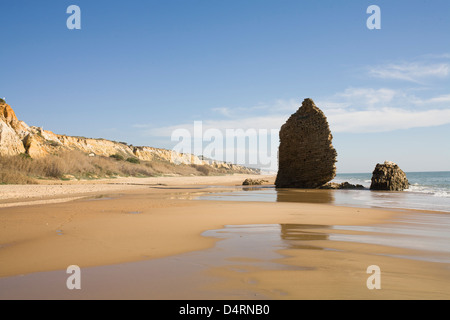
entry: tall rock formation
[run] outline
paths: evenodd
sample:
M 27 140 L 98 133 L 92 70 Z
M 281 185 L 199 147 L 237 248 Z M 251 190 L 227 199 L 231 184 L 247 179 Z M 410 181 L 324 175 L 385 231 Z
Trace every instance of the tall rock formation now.
M 384 164 L 377 164 L 373 172 L 372 177 L 370 189 L 373 190 L 399 191 L 409 188 L 409 183 L 405 173 L 400 169 L 398 165 L 393 162 L 389 161 L 385 161 Z
M 292 114 L 285 124 L 281 127 L 280 134 L 280 143 L 278 156 L 279 160 L 279 168 L 275 184 L 279 188 L 317 188 L 332 180 L 335 176 L 336 172 L 336 168 L 335 164 L 337 155 L 336 151 L 332 145 L 332 137 L 326 117 L 322 111 L 317 107 L 311 99 L 305 99 L 296 113 Z

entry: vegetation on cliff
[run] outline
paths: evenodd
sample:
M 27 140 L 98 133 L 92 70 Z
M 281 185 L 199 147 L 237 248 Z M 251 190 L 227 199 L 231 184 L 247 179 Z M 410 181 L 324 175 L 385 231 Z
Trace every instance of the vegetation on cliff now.
M 191 176 L 210 175 L 219 175 L 233 173 L 237 172 L 221 168 L 214 168 L 210 166 L 202 165 L 176 164 L 161 160 L 143 161 L 136 162 L 129 159 L 118 160 L 114 157 L 97 156 L 91 157 L 83 152 L 74 150 L 75 151 L 65 151 L 61 153 L 35 159 L 24 153 L 19 155 L 9 156 L 0 156 L 0 184 L 36 184 L 39 180 L 56 179 L 66 180 L 77 179 L 91 179 L 125 177 L 147 177 L 169 175 Z

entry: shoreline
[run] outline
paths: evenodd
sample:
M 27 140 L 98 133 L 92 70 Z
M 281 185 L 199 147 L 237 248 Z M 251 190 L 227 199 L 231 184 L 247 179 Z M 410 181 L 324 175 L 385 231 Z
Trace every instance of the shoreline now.
M 170 176 L 148 177 L 123 177 L 111 179 L 79 180 L 41 180 L 39 184 L 11 185 L 0 185 L 0 209 L 20 206 L 41 205 L 66 202 L 111 194 L 118 194 L 122 192 L 135 190 L 150 187 L 171 189 L 170 187 L 176 188 L 189 186 L 193 188 L 214 188 L 215 192 L 206 191 L 203 193 L 217 193 L 216 197 L 227 197 L 219 193 L 238 192 L 243 190 L 230 189 L 230 187 L 256 189 L 276 189 L 272 186 L 277 175 L 262 175 L 232 174 L 234 175 L 210 176 Z M 364 205 L 349 203 L 333 203 L 329 205 L 338 206 L 377 209 L 381 210 L 431 213 L 450 214 L 449 211 L 402 207 L 388 207 L 376 205 Z M 295 189 L 296 192 L 309 193 L 338 193 L 369 191 L 369 190 Z M 262 185 L 245 186 L 241 184 L 246 178 L 267 180 L 269 182 Z M 202 197 L 201 201 L 208 200 L 208 197 Z M 403 192 L 385 192 L 400 194 Z M 378 193 L 386 193 L 383 191 L 374 191 Z M 218 201 L 216 198 L 210 201 Z M 247 200 L 251 202 L 256 200 Z M 290 189 L 282 189 L 285 191 Z M 312 203 L 308 201 L 304 203 Z
M 335 235 L 342 233 L 350 237 L 355 231 L 335 230 L 332 226 L 364 226 L 383 225 L 414 211 L 408 210 L 396 210 L 350 207 L 316 203 L 207 201 L 195 201 L 189 200 L 201 193 L 226 190 L 241 183 L 249 175 L 220 177 L 181 177 L 153 178 L 160 180 L 145 181 L 139 178 L 140 184 L 115 185 L 118 189 L 104 189 L 91 193 L 84 193 L 83 197 L 69 202 L 25 205 L 0 208 L 0 282 L 37 277 L 42 273 L 61 271 L 74 264 L 84 269 L 109 268 L 116 266 L 127 266 L 152 261 L 155 265 L 172 259 L 182 259 L 188 253 L 206 254 L 224 242 L 218 237 L 204 236 L 205 232 L 220 230 L 223 234 L 229 226 L 262 225 L 323 226 L 324 232 Z M 422 280 L 426 275 L 417 276 L 424 269 L 439 275 L 444 274 L 445 279 L 433 279 L 433 286 L 450 281 L 450 275 L 436 263 L 389 257 L 379 252 L 394 252 L 399 256 L 407 256 L 410 250 L 383 245 L 319 239 L 308 242 L 328 250 L 314 250 L 272 249 L 284 253 L 281 264 L 297 266 L 311 264 L 301 257 L 309 257 L 316 265 L 307 266 L 317 271 L 307 273 L 317 282 L 331 281 L 331 287 L 341 286 L 346 274 L 356 272 L 361 277 L 366 277 L 365 270 L 361 269 L 367 259 L 379 261 L 389 268 L 400 266 L 414 270 L 415 277 Z M 262 270 L 252 267 L 252 261 L 239 260 L 237 256 L 234 259 L 258 281 L 259 292 L 264 292 L 266 287 L 280 286 L 286 294 L 277 298 L 308 298 L 305 294 L 290 286 L 288 279 L 283 276 L 287 271 Z M 213 285 L 211 281 L 206 284 L 221 297 L 230 285 L 242 289 L 242 277 L 247 275 L 234 272 L 226 265 L 230 262 L 225 258 L 223 265 L 213 266 L 202 271 L 201 281 L 207 278 L 225 278 L 227 284 Z M 300 279 L 304 286 L 313 286 L 308 277 Z M 160 268 L 156 268 L 166 280 L 172 276 Z M 355 288 L 355 294 L 365 294 L 367 287 Z M 331 266 L 335 263 L 342 266 L 345 273 L 339 276 L 342 270 Z M 146 297 L 137 284 L 136 292 L 141 292 L 140 298 Z M 330 293 L 324 289 L 322 297 L 329 297 Z M 8 294 L 0 292 L 0 298 L 8 298 Z M 333 258 L 338 252 L 342 261 Z M 370 235 L 370 232 L 361 231 L 356 233 Z M 406 272 L 403 281 L 412 275 Z M 335 283 L 332 274 L 341 280 Z M 269 297 L 274 298 L 278 296 L 265 292 Z M 330 268 L 336 271 L 330 273 L 324 271 Z M 180 278 L 179 285 L 188 279 Z M 164 296 L 170 297 L 171 293 L 167 291 Z M 99 289 L 104 296 L 108 296 L 106 292 Z M 390 294 L 379 297 L 394 297 Z M 417 286 L 417 279 L 411 282 Z M 415 292 L 414 287 L 406 286 L 410 289 Z M 182 298 L 173 293 L 172 297 Z M 315 292 L 318 298 L 321 292 Z
M 58 180 L 43 180 L 38 184 L 14 185 L 0 185 L 0 208 L 27 205 L 54 203 L 56 199 L 59 202 L 75 200 L 106 193 L 119 193 L 125 191 L 145 188 L 151 186 L 158 186 L 173 187 L 193 185 L 191 186 L 208 185 L 213 186 L 219 183 L 224 186 L 232 186 L 242 182 L 247 177 L 253 178 L 264 177 L 267 179 L 274 179 L 273 175 L 259 175 L 235 174 L 234 175 L 218 176 L 172 176 L 140 178 L 128 177 L 109 179 L 85 180 L 72 180 L 68 181 Z

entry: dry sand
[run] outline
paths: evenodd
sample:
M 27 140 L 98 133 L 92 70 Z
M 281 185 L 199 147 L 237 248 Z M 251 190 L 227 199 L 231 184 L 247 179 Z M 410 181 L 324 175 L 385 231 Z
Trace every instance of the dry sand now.
M 228 176 L 224 177 L 175 177 L 105 181 L 85 184 L 65 181 L 62 186 L 0 186 L 1 201 L 9 207 L 0 208 L 0 298 L 56 298 L 181 299 L 424 299 L 450 299 L 450 270 L 448 264 L 402 258 L 400 256 L 413 256 L 420 253 L 389 246 L 331 240 L 326 237 L 308 241 L 308 245 L 325 250 L 309 250 L 304 247 L 286 247 L 269 250 L 281 256 L 274 260 L 267 254 L 267 263 L 276 264 L 275 268 L 255 263 L 255 258 L 249 258 L 236 247 L 224 261 L 207 257 L 218 244 L 218 238 L 201 236 L 204 231 L 221 229 L 230 225 L 314 225 L 320 228 L 314 231 L 326 234 L 343 232 L 330 228 L 337 225 L 355 226 L 383 224 L 406 212 L 332 206 L 327 204 L 238 202 L 224 201 L 191 201 L 193 197 L 203 193 L 233 188 L 249 176 Z M 89 274 L 102 270 L 103 277 L 97 273 L 91 283 L 95 290 L 79 290 L 74 297 L 60 282 L 58 289 L 52 289 L 49 278 L 53 273 L 38 273 L 50 271 L 58 272 L 75 263 Z M 382 290 L 369 290 L 366 285 L 367 275 L 366 270 L 369 265 L 379 265 L 382 271 Z M 127 277 L 140 272 L 144 274 L 152 269 L 152 285 L 147 277 L 131 280 Z M 122 266 L 119 274 L 109 276 L 108 265 Z M 197 251 L 194 261 L 187 262 L 185 254 Z M 140 269 L 137 263 L 154 263 Z M 42 281 L 49 285 L 42 290 Z M 52 203 L 55 198 L 65 202 Z M 85 288 L 90 282 L 84 280 Z M 32 201 L 48 202 L 43 204 Z

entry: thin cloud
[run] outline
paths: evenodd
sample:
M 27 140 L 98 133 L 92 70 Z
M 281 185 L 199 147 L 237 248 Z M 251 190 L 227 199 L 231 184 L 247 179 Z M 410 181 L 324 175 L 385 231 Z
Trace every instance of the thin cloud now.
M 417 83 L 422 83 L 424 79 L 435 78 L 443 78 L 447 77 L 450 73 L 450 63 L 442 63 L 428 64 L 416 62 L 411 63 L 392 64 L 370 67 L 369 71 L 369 75 L 377 78 L 386 79 L 402 80 Z
M 338 104 L 342 105 L 353 106 L 357 106 L 360 108 L 371 108 L 389 104 L 398 96 L 402 95 L 400 91 L 384 88 L 377 89 L 369 88 L 355 88 L 347 88 L 344 92 L 336 94 L 331 98 L 331 101 L 338 101 Z M 323 106 L 328 108 L 328 104 Z
M 422 127 L 431 127 L 450 124 L 450 94 L 439 95 L 425 99 L 419 98 L 407 91 L 384 88 L 358 88 L 352 87 L 326 98 L 315 100 L 317 106 L 323 110 L 327 116 L 332 132 L 353 133 L 384 132 Z M 246 130 L 250 129 L 261 130 L 278 130 L 285 122 L 301 105 L 301 100 L 292 99 L 288 100 L 278 100 L 272 103 L 245 108 L 228 108 L 214 109 L 222 117 L 218 119 L 197 119 L 202 121 L 202 130 L 215 129 L 224 133 L 228 130 L 239 129 Z M 142 133 L 147 136 L 170 137 L 176 129 L 185 129 L 193 134 L 194 122 L 161 127 L 138 125 L 134 126 L 142 129 Z
M 434 59 L 439 60 L 437 59 L 442 59 L 447 60 L 445 59 L 450 59 L 450 53 L 443 53 L 441 54 L 426 54 L 421 56 L 420 58 L 425 59 Z
M 263 130 L 279 129 L 286 120 L 286 115 L 280 115 L 276 116 L 270 115 L 264 116 L 257 116 L 235 119 L 213 120 L 209 119 L 201 121 L 202 129 L 204 131 L 211 129 L 219 130 L 224 133 L 228 130 L 234 130 L 241 129 L 245 131 L 250 129 L 254 129 L 258 131 Z M 192 133 L 194 132 L 194 122 L 184 123 L 176 125 L 163 127 L 154 128 L 146 130 L 145 134 L 152 136 L 163 136 L 170 137 L 175 130 L 184 129 Z
M 443 95 L 426 100 L 425 99 L 425 103 L 431 104 L 442 103 L 446 103 L 450 104 L 450 94 L 446 95 Z
M 231 117 L 233 115 L 233 111 L 229 108 L 223 107 L 219 107 L 221 108 L 213 108 L 212 111 L 216 112 L 222 115 L 227 117 Z
M 398 108 L 390 108 L 386 107 L 378 110 L 360 110 L 338 109 L 331 109 L 326 113 L 332 132 L 341 133 L 362 133 L 385 132 L 423 127 L 431 127 L 450 124 L 450 109 L 435 109 L 420 111 L 414 111 Z M 246 130 L 253 129 L 258 132 L 262 130 L 278 130 L 285 122 L 290 115 L 285 114 L 276 116 L 271 115 L 254 117 L 250 117 L 233 120 L 208 120 L 202 121 L 202 130 L 214 129 L 219 130 L 224 133 L 228 130 L 235 130 L 239 129 Z M 179 125 L 150 129 L 147 133 L 153 136 L 163 136 L 170 137 L 173 132 L 178 129 L 185 129 L 193 134 L 194 123 L 184 123 Z
M 328 120 L 333 132 L 361 133 L 384 132 L 424 127 L 431 127 L 450 124 L 450 109 L 434 109 L 422 111 L 414 111 L 396 108 L 383 108 L 378 110 L 347 111 L 329 115 Z
M 243 117 L 251 115 L 255 113 L 279 113 L 285 111 L 289 111 L 296 110 L 301 102 L 297 99 L 291 99 L 287 100 L 279 99 L 271 103 L 260 103 L 252 106 L 246 107 L 236 107 L 232 108 L 228 107 L 222 107 L 212 108 L 211 110 L 216 113 L 224 116 L 229 118 L 233 118 Z

